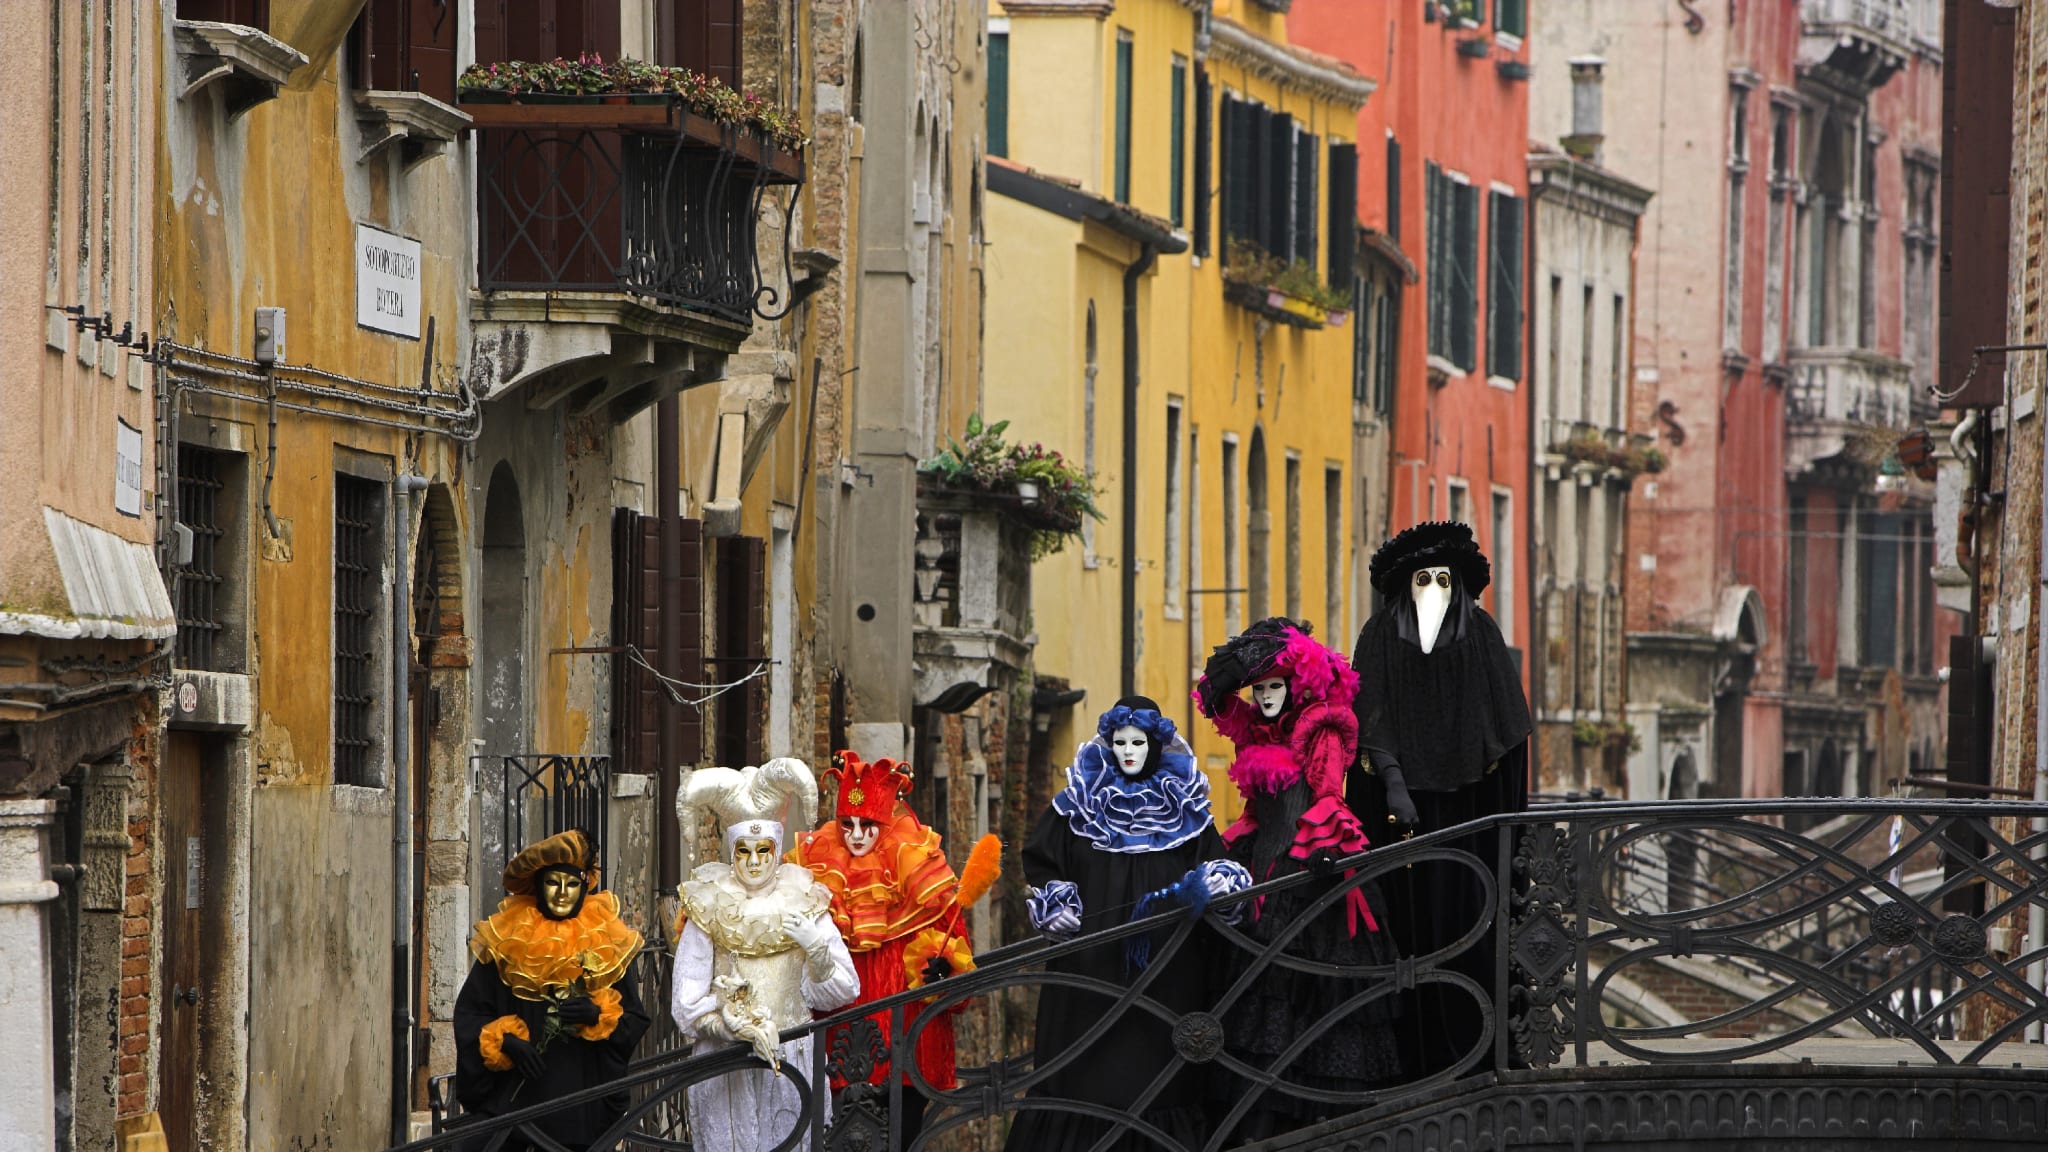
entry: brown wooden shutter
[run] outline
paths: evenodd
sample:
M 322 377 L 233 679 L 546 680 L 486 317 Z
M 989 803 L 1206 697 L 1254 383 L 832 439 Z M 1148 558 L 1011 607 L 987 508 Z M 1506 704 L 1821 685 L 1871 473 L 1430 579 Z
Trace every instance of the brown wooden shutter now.
M 743 21 L 741 0 L 656 0 L 656 63 L 686 67 L 708 74 L 734 88 L 741 87 L 742 74 L 741 59 Z
M 1950 66 L 1942 69 L 1943 103 L 1939 295 L 1939 383 L 1951 407 L 1995 407 L 2003 402 L 2004 355 L 1988 353 L 1970 376 L 1972 349 L 2007 343 L 2008 256 L 2013 117 L 2014 11 L 1977 3 L 1951 3 L 1947 6 L 1945 43 Z
M 505 0 L 474 0 L 474 26 L 475 60 L 485 64 L 509 60 L 504 14 Z
M 400 86 L 451 104 L 456 101 L 456 0 L 408 0 L 409 11 L 405 29 L 405 71 Z
M 684 518 L 681 522 L 682 557 L 680 602 L 667 608 L 681 614 L 681 649 L 678 661 L 678 678 L 690 683 L 701 684 L 719 678 L 706 675 L 705 629 L 705 567 L 703 525 L 700 520 Z M 695 765 L 704 760 L 705 750 L 703 708 L 696 706 L 685 706 L 678 709 L 678 755 L 684 764 Z M 702 690 L 684 689 L 686 693 L 702 696 Z
M 762 636 L 765 617 L 765 577 L 766 543 L 763 538 L 742 536 L 723 539 L 719 545 L 717 652 L 713 664 L 717 683 L 735 682 L 760 668 L 763 657 Z M 762 756 L 764 678 L 756 678 L 743 687 L 722 694 L 716 703 L 718 711 L 717 762 L 727 766 L 758 765 Z
M 177 7 L 178 19 L 222 22 L 243 25 L 265 31 L 269 31 L 269 0 L 179 0 Z

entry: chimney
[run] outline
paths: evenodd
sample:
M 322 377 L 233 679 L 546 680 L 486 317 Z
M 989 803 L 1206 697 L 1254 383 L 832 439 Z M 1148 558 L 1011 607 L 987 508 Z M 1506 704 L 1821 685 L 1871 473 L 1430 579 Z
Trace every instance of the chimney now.
M 1560 142 L 1567 153 L 1580 159 L 1597 163 L 1601 159 L 1603 108 L 1602 77 L 1605 59 L 1595 56 L 1582 56 L 1569 59 L 1572 82 L 1572 121 L 1570 134 L 1561 138 Z

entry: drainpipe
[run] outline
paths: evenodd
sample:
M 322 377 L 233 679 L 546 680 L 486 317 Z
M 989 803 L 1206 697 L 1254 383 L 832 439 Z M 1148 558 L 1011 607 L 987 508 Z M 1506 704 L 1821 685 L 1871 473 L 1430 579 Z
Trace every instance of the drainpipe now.
M 1139 399 L 1138 281 L 1154 266 L 1159 251 L 1151 243 L 1142 243 L 1138 257 L 1124 270 L 1122 286 L 1123 335 L 1122 376 L 1123 396 L 1122 419 L 1121 550 L 1120 568 L 1121 600 L 1121 696 L 1136 695 L 1137 534 L 1138 479 L 1137 475 Z
M 399 475 L 394 482 L 395 509 L 392 538 L 392 753 L 393 835 L 391 1105 L 391 1142 L 395 1145 L 408 1142 L 411 1107 L 411 1045 L 415 1024 L 412 942 L 412 792 L 410 756 L 410 593 L 409 550 L 412 494 L 426 489 L 427 481 L 418 475 Z
M 679 397 L 672 392 L 658 402 L 656 410 L 656 502 L 659 556 L 657 568 L 661 600 L 656 664 L 666 677 L 679 677 L 682 651 L 682 558 L 680 494 Z M 660 720 L 657 742 L 657 894 L 663 898 L 674 892 L 681 879 L 681 836 L 696 834 L 666 815 L 680 784 L 682 705 L 666 690 L 656 697 Z

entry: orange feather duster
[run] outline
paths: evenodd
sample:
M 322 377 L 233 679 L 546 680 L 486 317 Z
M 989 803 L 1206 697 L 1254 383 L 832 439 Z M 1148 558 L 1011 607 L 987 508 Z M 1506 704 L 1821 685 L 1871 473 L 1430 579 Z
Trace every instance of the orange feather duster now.
M 962 908 L 968 907 L 980 900 L 993 886 L 1001 873 L 1001 843 L 999 837 L 992 833 L 981 837 L 971 850 L 961 873 L 958 888 L 957 903 Z

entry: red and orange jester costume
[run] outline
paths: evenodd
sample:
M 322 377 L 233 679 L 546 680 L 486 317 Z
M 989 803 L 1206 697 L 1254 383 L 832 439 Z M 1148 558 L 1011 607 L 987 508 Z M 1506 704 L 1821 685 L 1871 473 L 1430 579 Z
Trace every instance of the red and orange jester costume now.
M 837 783 L 836 819 L 801 837 L 787 858 L 809 869 L 831 893 L 831 914 L 851 953 L 860 982 L 859 1005 L 922 986 L 935 959 L 956 973 L 975 967 L 963 911 L 987 892 L 1000 869 L 1000 842 L 993 834 L 978 842 L 958 880 L 944 854 L 939 833 L 921 823 L 903 799 L 912 783 L 905 767 L 885 758 L 868 765 L 850 750 L 840 752 L 841 763 L 823 772 Z M 938 1090 L 957 1087 L 953 1022 L 950 1013 L 926 1023 L 918 1039 L 918 1066 L 923 1079 Z M 872 1015 L 884 1045 L 891 1041 L 888 1012 Z M 890 1065 L 880 1062 L 868 1082 L 884 1085 Z M 845 1086 L 835 1076 L 834 1091 Z

